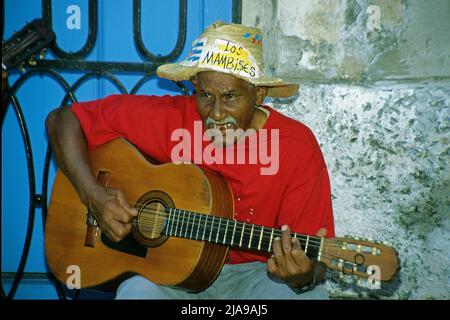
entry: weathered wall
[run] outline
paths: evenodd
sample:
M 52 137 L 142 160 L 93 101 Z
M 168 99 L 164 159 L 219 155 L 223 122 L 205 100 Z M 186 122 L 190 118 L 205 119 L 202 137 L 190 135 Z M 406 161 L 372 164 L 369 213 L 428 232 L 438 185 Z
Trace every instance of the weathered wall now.
M 243 0 L 243 23 L 261 28 L 263 33 L 265 70 L 301 84 L 300 93 L 288 100 L 273 100 L 269 102 L 283 113 L 303 122 L 313 130 L 322 147 L 330 173 L 337 235 L 353 234 L 386 241 L 398 248 L 402 264 L 400 278 L 388 285 L 383 285 L 381 290 L 366 290 L 331 279 L 326 282 L 332 297 L 370 297 L 424 299 L 450 299 L 450 17 L 450 0 L 425 1 L 377 0 L 331 0 L 325 1 L 301 0 Z

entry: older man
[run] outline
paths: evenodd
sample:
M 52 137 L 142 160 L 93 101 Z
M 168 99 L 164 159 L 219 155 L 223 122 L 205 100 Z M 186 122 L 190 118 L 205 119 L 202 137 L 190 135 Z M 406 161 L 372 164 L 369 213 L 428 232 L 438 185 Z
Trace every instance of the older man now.
M 46 124 L 52 147 L 60 168 L 70 180 L 79 194 L 81 200 L 93 213 L 101 229 L 112 241 L 120 241 L 131 231 L 131 222 L 137 213 L 127 201 L 121 191 L 100 185 L 91 171 L 88 158 L 88 151 L 119 136 L 127 139 L 145 153 L 162 162 L 191 162 L 218 172 L 228 181 L 234 196 L 235 220 L 270 227 L 281 228 L 283 234 L 273 240 L 271 257 L 251 251 L 232 249 L 222 271 L 212 285 L 200 292 L 192 293 L 174 288 L 157 285 L 140 276 L 132 277 L 118 287 L 117 298 L 145 298 L 164 299 L 203 298 L 299 299 L 304 298 L 327 298 L 326 290 L 320 283 L 324 273 L 319 263 L 308 258 L 297 239 L 291 238 L 291 231 L 312 235 L 334 237 L 334 228 L 329 179 L 322 153 L 312 132 L 304 125 L 263 104 L 266 96 L 289 97 L 298 92 L 298 85 L 287 83 L 281 79 L 265 76 L 262 65 L 262 37 L 259 29 L 233 24 L 218 23 L 209 26 L 202 35 L 194 41 L 189 56 L 180 63 L 163 65 L 158 68 L 158 76 L 176 81 L 190 80 L 195 88 L 195 96 L 142 96 L 118 95 L 57 109 L 48 116 Z M 180 138 L 197 140 L 188 143 Z

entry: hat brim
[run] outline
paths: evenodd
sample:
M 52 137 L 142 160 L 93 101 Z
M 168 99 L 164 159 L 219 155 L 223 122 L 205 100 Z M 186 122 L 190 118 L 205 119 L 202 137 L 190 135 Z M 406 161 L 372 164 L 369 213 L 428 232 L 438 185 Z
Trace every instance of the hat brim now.
M 273 77 L 269 77 L 262 75 L 256 79 L 249 79 L 238 75 L 234 73 L 227 73 L 248 82 L 256 86 L 262 86 L 268 88 L 267 96 L 278 98 L 287 98 L 296 94 L 299 89 L 299 85 L 287 82 L 280 78 Z M 170 64 L 165 64 L 158 67 L 157 74 L 159 77 L 175 81 L 189 80 L 196 74 L 203 71 L 209 71 L 220 72 L 220 71 L 199 67 L 190 67 L 175 63 Z

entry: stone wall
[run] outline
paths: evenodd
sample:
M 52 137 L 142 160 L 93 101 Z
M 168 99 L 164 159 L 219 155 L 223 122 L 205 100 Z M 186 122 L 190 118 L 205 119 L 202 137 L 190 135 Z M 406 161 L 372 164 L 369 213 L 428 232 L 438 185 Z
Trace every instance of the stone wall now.
M 402 264 L 400 275 L 394 282 L 382 285 L 381 290 L 370 290 L 351 285 L 330 275 L 326 284 L 333 298 L 450 299 L 450 18 L 450 0 L 425 1 L 377 0 L 331 0 L 325 1 L 301 0 L 243 0 L 243 23 L 261 28 L 263 33 L 265 72 L 300 83 L 301 87 L 297 95 L 288 100 L 268 100 L 267 102 L 285 114 L 303 122 L 313 130 L 322 148 L 330 174 L 337 235 L 353 234 L 386 241 L 398 249 Z

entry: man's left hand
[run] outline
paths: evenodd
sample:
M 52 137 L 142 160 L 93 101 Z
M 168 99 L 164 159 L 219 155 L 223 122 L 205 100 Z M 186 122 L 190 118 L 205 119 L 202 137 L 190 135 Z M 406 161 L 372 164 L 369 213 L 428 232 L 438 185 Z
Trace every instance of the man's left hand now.
M 291 232 L 289 227 L 286 225 L 282 227 L 282 233 L 281 238 L 275 238 L 273 246 L 273 255 L 267 262 L 268 272 L 272 275 L 284 281 L 289 285 L 295 287 L 300 287 L 313 282 L 315 267 L 314 269 L 315 263 L 307 257 L 302 249 L 298 239 L 291 238 Z M 316 233 L 316 236 L 325 237 L 327 232 L 326 228 L 322 228 Z M 322 279 L 315 279 L 317 281 Z

